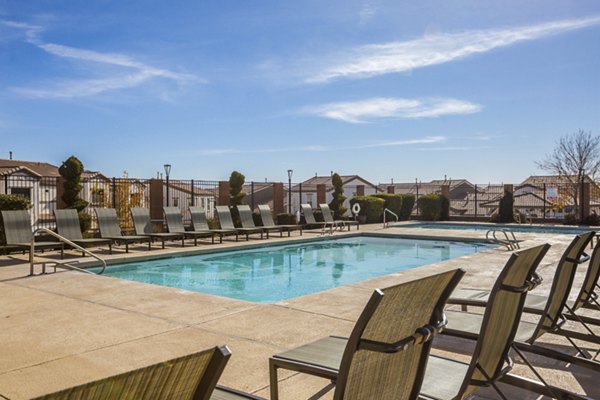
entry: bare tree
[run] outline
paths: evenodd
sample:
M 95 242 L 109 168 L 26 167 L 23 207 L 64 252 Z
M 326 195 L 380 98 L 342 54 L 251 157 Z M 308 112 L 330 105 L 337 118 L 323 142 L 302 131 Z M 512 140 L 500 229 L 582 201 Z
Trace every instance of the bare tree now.
M 587 177 L 595 180 L 600 168 L 600 136 L 595 136 L 590 132 L 586 132 L 580 129 L 579 131 L 564 136 L 559 139 L 552 154 L 547 155 L 545 159 L 535 163 L 539 168 L 554 174 L 572 184 L 570 188 L 564 188 L 573 200 L 573 204 L 577 206 L 579 198 L 579 188 L 581 181 Z
M 547 155 L 545 159 L 536 163 L 538 167 L 562 177 L 573 183 L 579 183 L 587 175 L 594 180 L 600 169 L 600 136 L 595 136 L 590 132 L 580 130 L 572 134 L 568 134 L 560 138 L 552 154 Z

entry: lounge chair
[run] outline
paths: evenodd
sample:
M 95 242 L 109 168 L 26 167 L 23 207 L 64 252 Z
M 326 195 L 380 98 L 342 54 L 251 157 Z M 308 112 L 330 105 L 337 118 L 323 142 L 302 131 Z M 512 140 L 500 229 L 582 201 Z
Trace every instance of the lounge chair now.
M 315 225 L 322 228 L 323 232 L 327 227 L 329 227 L 331 232 L 333 229 L 333 224 L 326 222 L 320 222 L 316 221 L 316 220 L 313 213 L 312 208 L 309 204 L 301 204 L 301 210 L 306 222 L 306 225 Z
M 56 222 L 57 232 L 60 235 L 74 243 L 82 247 L 108 246 L 109 250 L 109 254 L 112 254 L 112 246 L 113 240 L 100 238 L 83 238 L 81 231 L 78 213 L 76 209 L 62 209 L 60 210 L 55 210 L 54 213 Z
M 148 236 L 132 235 L 123 235 L 121 231 L 117 214 L 115 209 L 111 208 L 95 208 L 100 234 L 101 238 L 110 239 L 117 243 L 123 243 L 126 247 L 126 252 L 128 252 L 129 244 L 132 243 L 142 243 L 147 242 L 149 251 L 151 248 L 151 240 Z
M 260 233 L 262 240 L 264 230 L 261 228 L 239 228 L 235 227 L 230 211 L 229 206 L 216 206 L 215 209 L 216 209 L 220 225 L 222 229 L 234 229 L 239 233 L 246 234 L 246 240 L 249 241 L 249 234 Z
M 278 380 L 277 373 L 280 368 L 306 373 L 331 380 L 336 383 L 334 399 L 350 398 L 363 399 L 417 399 L 433 338 L 444 326 L 446 322 L 443 310 L 446 300 L 464 274 L 463 270 L 455 270 L 382 289 L 375 290 L 356 323 L 349 338 L 330 336 L 274 356 L 269 359 L 271 400 L 278 400 Z
M 569 339 L 577 339 L 590 342 L 600 343 L 600 339 L 586 324 L 600 326 L 600 319 L 576 314 L 578 309 L 584 304 L 593 304 L 593 289 L 598 280 L 598 276 L 600 268 L 600 251 L 596 248 L 591 259 L 585 252 L 585 248 L 592 239 L 594 232 L 589 232 L 575 237 L 564 252 L 556 268 L 551 291 L 546 295 L 539 295 L 531 292 L 525 301 L 525 312 L 545 316 L 554 319 L 559 318 L 555 325 L 546 320 L 544 327 L 540 327 L 539 336 L 547 332 L 564 336 Z M 485 307 L 490 291 L 475 289 L 458 289 L 447 302 L 451 304 L 461 304 L 464 312 L 468 306 Z M 580 291 L 574 301 L 568 300 L 577 266 L 590 260 L 587 273 Z M 582 324 L 589 333 L 566 329 L 563 323 L 563 317 Z
M 532 364 L 528 362 L 525 353 L 531 353 L 562 362 L 580 366 L 600 374 L 600 362 L 591 360 L 573 340 L 573 338 L 583 340 L 598 345 L 598 339 L 594 336 L 590 337 L 583 334 L 579 335 L 575 332 L 566 331 L 562 326 L 564 322 L 563 313 L 579 260 L 580 260 L 586 246 L 593 236 L 593 232 L 577 235 L 564 254 L 558 266 L 544 310 L 537 322 L 532 322 L 521 320 L 512 347 L 527 364 L 534 374 L 539 374 Z M 450 322 L 443 334 L 474 340 L 477 340 L 483 321 L 482 315 L 469 312 L 452 311 L 446 311 Z M 575 356 L 545 343 L 541 343 L 537 340 L 544 334 L 556 334 L 564 336 L 581 356 Z M 513 382 L 513 384 L 529 387 L 526 382 Z
M 334 218 L 328 204 L 320 204 L 319 206 L 322 212 L 323 217 L 325 222 L 331 223 L 335 226 L 340 227 L 342 231 L 344 227 L 347 226 L 349 232 L 352 225 L 355 225 L 359 230 L 359 222 L 356 220 L 334 220 Z
M 233 229 L 210 229 L 207 220 L 205 211 L 200 207 L 189 207 L 192 223 L 192 231 L 197 232 L 210 232 L 214 235 L 218 235 L 221 244 L 223 240 L 223 236 L 231 235 L 235 235 L 237 242 L 238 238 L 237 230 Z
M 31 247 L 31 241 L 33 236 L 30 213 L 26 210 L 1 210 L 4 229 L 4 233 L 7 247 L 14 247 L 29 252 Z M 61 249 L 61 260 L 64 255 L 64 244 L 60 242 L 47 241 L 49 242 L 35 242 L 35 249 L 50 250 Z M 30 254 L 31 260 L 34 254 Z
M 131 207 L 130 210 L 136 234 L 140 236 L 147 236 L 151 238 L 151 240 L 158 239 L 161 241 L 162 248 L 165 249 L 165 240 L 180 240 L 183 248 L 185 245 L 185 237 L 183 233 L 164 233 L 166 232 L 157 233 L 153 232 L 153 228 L 150 216 L 150 211 L 146 208 Z
M 253 219 L 253 215 L 252 211 L 248 205 L 239 205 L 235 207 L 238 209 L 238 210 L 242 226 L 245 229 L 261 229 L 263 233 L 266 233 L 266 237 L 268 240 L 270 232 L 278 232 L 282 235 L 283 229 L 276 226 L 266 227 L 268 226 L 256 226 Z
M 278 225 L 274 222 L 271 210 L 269 206 L 265 204 L 266 205 L 259 205 L 258 208 L 260 212 L 262 221 L 263 222 L 263 226 L 267 227 L 280 228 L 281 235 L 285 230 L 288 234 L 288 238 L 291 234 L 291 231 L 296 230 L 300 230 L 300 235 L 302 235 L 302 225 Z
M 195 247 L 197 244 L 197 240 L 199 237 L 202 238 L 210 237 L 214 245 L 214 233 L 207 231 L 186 231 L 182 219 L 180 209 L 177 207 L 163 207 L 164 212 L 167 225 L 168 233 L 176 233 L 183 234 L 187 238 L 193 238 Z
M 132 400 L 157 400 L 162 399 L 193 400 L 260 399 L 257 397 L 216 385 L 231 355 L 229 349 L 225 346 L 219 346 L 188 355 L 95 381 L 87 383 L 35 398 L 34 400 L 73 400 L 78 399 L 95 400 L 113 399 Z

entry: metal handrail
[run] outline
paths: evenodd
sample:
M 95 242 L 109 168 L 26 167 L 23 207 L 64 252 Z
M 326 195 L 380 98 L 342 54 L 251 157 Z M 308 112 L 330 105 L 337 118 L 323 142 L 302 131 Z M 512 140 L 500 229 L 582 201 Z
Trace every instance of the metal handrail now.
M 395 218 L 397 223 L 399 219 L 399 216 L 388 208 L 384 208 L 383 217 L 383 226 L 384 230 L 388 225 L 390 223 L 386 221 L 386 212 L 392 214 Z
M 105 270 L 107 266 L 104 260 L 88 250 L 74 243 L 68 239 L 47 228 L 38 228 L 33 232 L 30 245 L 30 275 L 34 275 L 34 261 L 35 241 L 35 237 L 37 233 L 43 232 L 52 236 L 56 238 L 60 241 L 65 243 L 79 250 L 102 263 L 102 269 L 96 274 L 102 274 Z M 69 264 L 56 262 L 56 266 L 61 267 L 95 275 L 95 273 L 89 271 L 85 269 L 79 268 Z
M 511 229 L 505 228 L 492 228 L 486 232 L 486 240 L 497 243 L 501 244 L 507 247 L 508 250 L 513 250 L 520 249 L 519 243 L 514 233 Z M 500 232 L 504 235 L 504 239 L 500 239 L 496 236 L 497 232 Z M 492 234 L 492 238 L 490 238 L 490 233 Z

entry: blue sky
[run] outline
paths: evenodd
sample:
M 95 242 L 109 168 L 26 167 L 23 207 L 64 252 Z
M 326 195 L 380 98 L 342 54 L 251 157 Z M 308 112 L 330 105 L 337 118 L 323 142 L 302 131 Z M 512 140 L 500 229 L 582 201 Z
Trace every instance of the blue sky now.
M 534 163 L 552 151 L 558 137 L 583 129 L 600 135 L 600 4 L 597 0 L 469 1 L 319 1 L 89 1 L 0 1 L 0 157 L 7 158 L 10 150 L 17 159 L 45 161 L 58 164 L 72 154 L 80 158 L 86 167 L 113 176 L 153 177 L 168 163 L 172 164 L 171 178 L 226 179 L 232 170 L 240 170 L 248 180 L 287 180 L 287 169 L 294 169 L 294 182 L 333 172 L 360 175 L 374 183 L 440 179 L 444 177 L 466 178 L 476 183 L 520 181 L 540 172 Z

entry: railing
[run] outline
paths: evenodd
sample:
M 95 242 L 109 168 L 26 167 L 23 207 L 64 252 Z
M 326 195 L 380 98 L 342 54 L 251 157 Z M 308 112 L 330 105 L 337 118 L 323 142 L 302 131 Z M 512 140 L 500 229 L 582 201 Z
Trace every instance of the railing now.
M 56 238 L 60 241 L 69 245 L 79 250 L 102 263 L 102 269 L 96 274 L 102 274 L 105 270 L 107 265 L 105 261 L 91 252 L 49 229 L 45 228 L 38 228 L 33 233 L 30 245 L 30 275 L 34 275 L 34 270 L 35 238 L 36 234 L 42 232 L 50 235 Z M 86 273 L 94 275 L 94 273 L 85 269 L 79 268 L 69 264 L 65 263 L 53 262 L 55 270 L 58 267 Z M 44 261 L 42 273 L 45 273 L 45 263 Z
M 519 243 L 514 233 L 511 229 L 507 228 L 494 228 L 486 231 L 486 240 L 506 246 L 508 250 L 513 250 L 520 249 Z M 504 238 L 498 238 L 497 235 L 498 231 L 503 234 Z
M 386 214 L 388 213 L 394 216 L 395 218 L 395 222 L 398 222 L 399 218 L 399 216 L 398 215 L 387 208 L 384 209 L 383 218 L 383 227 L 384 229 L 388 227 L 389 223 L 386 219 Z

